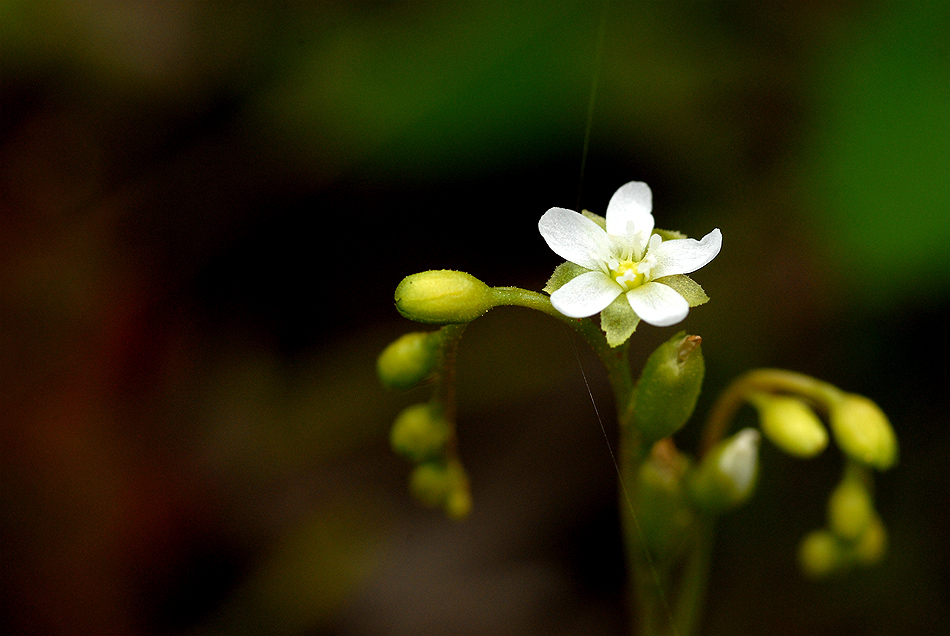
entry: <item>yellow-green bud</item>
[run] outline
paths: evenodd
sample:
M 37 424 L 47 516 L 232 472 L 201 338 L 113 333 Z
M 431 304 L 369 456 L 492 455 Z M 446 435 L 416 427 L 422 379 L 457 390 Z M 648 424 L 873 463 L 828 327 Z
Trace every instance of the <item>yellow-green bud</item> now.
M 866 532 L 875 516 L 871 497 L 866 487 L 855 477 L 846 477 L 835 489 L 829 499 L 827 512 L 829 528 L 836 536 L 845 541 L 855 541 Z
M 700 392 L 704 373 L 704 362 L 701 350 L 701 337 L 680 332 L 659 347 L 650 356 L 636 385 L 630 405 L 631 420 L 647 442 L 654 441 L 673 434 L 681 428 L 692 415 Z
M 707 512 L 717 514 L 744 503 L 753 492 L 758 470 L 758 454 L 760 435 L 756 429 L 746 428 L 713 447 L 705 457 L 690 482 L 690 493 L 696 505 Z
M 846 559 L 838 540 L 829 532 L 825 530 L 818 530 L 810 533 L 803 539 L 799 549 L 799 563 L 802 570 L 806 575 L 818 578 L 824 577 L 840 569 L 845 565 Z
M 831 404 L 830 419 L 831 429 L 840 448 L 849 456 L 855 460 L 882 470 L 889 468 L 896 462 L 898 454 L 898 444 L 893 430 L 886 416 L 876 404 L 868 398 L 854 394 L 844 394 L 841 398 Z
M 749 400 L 759 412 L 761 429 L 765 436 L 773 443 L 788 454 L 803 458 L 810 458 L 820 453 L 827 446 L 828 440 L 827 431 L 812 409 L 798 398 L 787 396 L 778 396 L 761 393 L 749 396 Z
M 412 461 L 420 462 L 440 456 L 443 452 L 446 444 L 452 434 L 451 426 L 441 415 L 438 408 L 430 404 L 423 403 L 407 407 L 397 417 L 390 432 L 390 441 L 394 451 Z
M 406 389 L 413 387 L 431 374 L 437 361 L 439 345 L 436 334 L 421 332 L 414 332 L 403 335 L 384 349 L 377 360 L 377 371 L 381 382 L 389 388 Z
M 853 556 L 856 561 L 862 564 L 869 565 L 879 562 L 886 553 L 887 543 L 887 533 L 878 515 L 874 514 L 868 525 L 853 547 Z
M 417 322 L 439 324 L 468 323 L 482 315 L 494 306 L 495 298 L 492 289 L 481 281 L 467 273 L 449 270 L 432 270 L 411 275 L 404 278 L 396 288 L 395 299 L 397 310 L 404 316 Z
M 472 503 L 467 476 L 460 462 L 454 458 L 447 461 L 437 460 L 423 463 L 415 467 L 410 477 L 410 489 L 414 496 L 424 505 L 443 508 L 448 516 L 454 519 L 463 519 L 471 513 Z
M 410 489 L 414 496 L 423 504 L 434 507 L 443 505 L 453 490 L 454 484 L 454 477 L 446 464 L 440 461 L 422 463 L 413 469 L 410 478 Z

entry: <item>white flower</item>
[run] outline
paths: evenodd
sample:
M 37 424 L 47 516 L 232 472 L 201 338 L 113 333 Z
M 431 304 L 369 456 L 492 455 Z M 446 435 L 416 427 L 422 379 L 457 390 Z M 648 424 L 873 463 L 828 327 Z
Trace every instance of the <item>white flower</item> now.
M 681 238 L 666 240 L 654 232 L 654 219 L 652 215 L 652 193 L 644 182 L 630 182 L 618 189 L 607 205 L 605 228 L 588 216 L 562 208 L 551 208 L 539 220 L 539 230 L 549 247 L 562 258 L 586 270 L 551 292 L 551 302 L 556 309 L 568 317 L 577 318 L 587 317 L 601 312 L 623 293 L 637 317 L 655 326 L 671 326 L 685 319 L 691 304 L 674 285 L 677 279 L 666 278 L 690 273 L 704 266 L 717 256 L 721 247 L 721 232 L 716 228 L 701 240 Z

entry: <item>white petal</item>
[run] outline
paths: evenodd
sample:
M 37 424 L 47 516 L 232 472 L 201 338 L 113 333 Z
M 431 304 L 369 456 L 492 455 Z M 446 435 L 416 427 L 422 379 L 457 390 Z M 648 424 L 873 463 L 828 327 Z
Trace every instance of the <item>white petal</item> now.
M 651 272 L 651 278 L 657 278 L 679 274 L 688 274 L 706 265 L 720 253 L 722 239 L 720 230 L 717 228 L 698 241 L 694 239 L 679 239 L 664 241 L 649 253 L 656 258 L 656 263 Z
M 608 276 L 599 271 L 592 271 L 576 277 L 551 294 L 552 305 L 563 314 L 572 318 L 581 318 L 591 316 L 603 310 L 618 296 L 622 293 L 622 288 Z
M 609 242 L 605 231 L 593 221 L 576 212 L 561 208 L 551 208 L 540 219 L 538 225 L 540 233 L 550 248 L 557 254 L 566 260 L 588 269 L 599 270 L 603 262 L 603 258 L 608 252 Z
M 656 282 L 649 282 L 626 293 L 628 301 L 633 309 L 642 320 L 652 325 L 660 327 L 669 326 L 681 322 L 688 314 L 689 306 L 685 298 L 670 287 Z
M 652 214 L 652 192 L 646 183 L 640 182 L 629 182 L 618 189 L 609 201 L 606 212 L 607 233 L 617 236 L 628 236 L 628 223 L 633 223 L 635 229 L 649 236 L 653 229 L 654 221 Z

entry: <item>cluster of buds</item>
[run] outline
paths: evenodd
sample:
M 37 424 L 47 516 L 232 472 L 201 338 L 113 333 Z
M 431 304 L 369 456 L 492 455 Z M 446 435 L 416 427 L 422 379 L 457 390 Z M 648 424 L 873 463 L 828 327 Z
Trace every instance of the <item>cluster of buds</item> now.
M 805 573 L 816 578 L 847 570 L 856 565 L 871 565 L 880 561 L 886 552 L 887 534 L 882 522 L 873 505 L 873 500 L 870 490 L 870 479 L 866 469 L 852 464 L 829 498 L 827 506 L 827 527 L 811 532 L 803 540 L 799 549 L 799 563 Z
M 463 519 L 471 512 L 472 502 L 468 478 L 457 453 L 452 390 L 455 351 L 462 332 L 467 324 L 494 306 L 493 290 L 477 279 L 463 272 L 441 270 L 424 272 L 406 277 L 397 288 L 395 294 L 396 307 L 402 315 L 418 322 L 445 325 L 441 330 L 432 332 L 414 332 L 403 335 L 385 348 L 378 358 L 377 371 L 382 384 L 390 389 L 407 390 L 430 381 L 435 387 L 431 400 L 406 407 L 396 418 L 390 432 L 390 442 L 394 451 L 414 465 L 409 480 L 410 491 L 422 504 L 443 509 L 450 518 Z
M 808 534 L 800 546 L 799 561 L 802 568 L 810 576 L 821 577 L 859 565 L 874 564 L 882 558 L 886 548 L 886 532 L 880 518 L 874 509 L 871 487 L 873 470 L 888 470 L 898 461 L 898 446 L 895 434 L 886 416 L 873 401 L 863 396 L 843 391 L 827 383 L 792 372 L 763 368 L 750 373 L 736 381 L 714 410 L 722 421 L 728 419 L 741 402 L 748 402 L 758 411 L 762 435 L 782 451 L 794 457 L 806 459 L 819 455 L 832 439 L 845 456 L 846 466 L 843 479 L 832 493 L 827 503 L 827 527 Z

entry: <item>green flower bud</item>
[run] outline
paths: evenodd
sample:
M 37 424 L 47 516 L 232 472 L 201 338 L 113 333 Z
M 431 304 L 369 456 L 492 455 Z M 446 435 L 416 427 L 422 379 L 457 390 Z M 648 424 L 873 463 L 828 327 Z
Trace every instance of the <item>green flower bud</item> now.
M 887 533 L 881 520 L 878 515 L 874 514 L 865 530 L 855 543 L 853 549 L 853 557 L 856 562 L 866 565 L 870 565 L 878 562 L 882 559 L 886 552 L 887 544 Z
M 397 389 L 407 389 L 413 387 L 431 374 L 435 367 L 438 358 L 439 340 L 435 333 L 415 332 L 403 335 L 384 349 L 377 360 L 377 371 L 381 382 L 387 387 Z
M 856 541 L 866 532 L 875 516 L 871 496 L 867 489 L 859 479 L 852 477 L 846 477 L 836 488 L 829 499 L 827 512 L 829 528 L 836 536 L 845 541 Z
M 630 419 L 647 441 L 654 441 L 673 434 L 681 428 L 692 415 L 700 392 L 704 373 L 704 362 L 700 346 L 701 337 L 680 332 L 661 346 L 650 356 L 636 385 L 630 405 Z
M 828 435 L 826 429 L 814 412 L 800 399 L 787 396 L 777 396 L 761 393 L 749 396 L 749 400 L 759 412 L 761 430 L 769 440 L 788 454 L 803 458 L 810 458 L 820 453 L 828 444 Z
M 846 557 L 837 539 L 829 532 L 825 530 L 819 530 L 809 533 L 803 540 L 799 549 L 799 564 L 802 570 L 806 575 L 816 578 L 821 578 L 841 569 L 846 563 Z
M 638 514 L 639 535 L 635 540 L 642 539 L 654 558 L 665 561 L 673 559 L 685 547 L 687 535 L 695 517 L 688 501 L 683 479 L 690 467 L 689 459 L 677 451 L 670 440 L 661 440 L 654 447 L 649 458 L 641 464 L 637 478 L 636 497 L 638 504 Z
M 454 485 L 454 478 L 446 463 L 439 461 L 433 461 L 420 464 L 413 469 L 410 478 L 410 489 L 413 495 L 424 505 L 435 507 L 443 505 L 453 491 Z
M 758 470 L 758 454 L 760 435 L 756 429 L 746 428 L 713 447 L 702 461 L 690 484 L 690 493 L 696 505 L 707 512 L 717 514 L 738 506 L 746 501 L 753 492 Z
M 481 281 L 467 273 L 449 270 L 432 270 L 411 275 L 403 279 L 397 287 L 395 293 L 396 309 L 404 316 L 417 322 L 439 324 L 468 323 L 482 315 L 495 305 L 495 297 L 491 288 Z
M 395 452 L 414 462 L 420 462 L 440 456 L 452 434 L 451 425 L 441 415 L 438 408 L 430 404 L 423 403 L 407 407 L 397 417 L 390 432 L 390 443 Z
M 898 445 L 894 432 L 886 416 L 876 404 L 868 398 L 854 394 L 844 394 L 843 397 L 831 404 L 830 419 L 831 429 L 840 448 L 849 456 L 855 460 L 882 470 L 890 468 L 897 461 Z
M 459 519 L 467 517 L 472 508 L 472 503 L 467 476 L 460 462 L 454 459 L 445 462 L 440 460 L 426 462 L 416 466 L 410 477 L 410 489 L 414 496 L 423 504 L 432 507 L 443 507 L 450 518 Z

